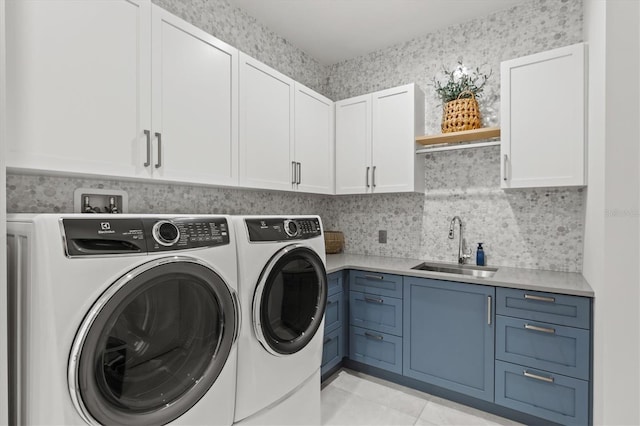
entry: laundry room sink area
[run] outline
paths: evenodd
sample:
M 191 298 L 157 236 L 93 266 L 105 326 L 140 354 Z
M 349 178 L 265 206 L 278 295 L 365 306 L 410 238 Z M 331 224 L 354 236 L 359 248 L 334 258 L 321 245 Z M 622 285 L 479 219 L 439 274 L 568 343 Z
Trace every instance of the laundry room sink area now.
M 445 273 L 460 275 L 466 275 L 481 278 L 492 278 L 498 270 L 498 268 L 493 267 L 473 266 L 475 265 L 441 263 L 423 262 L 411 268 L 411 269 Z

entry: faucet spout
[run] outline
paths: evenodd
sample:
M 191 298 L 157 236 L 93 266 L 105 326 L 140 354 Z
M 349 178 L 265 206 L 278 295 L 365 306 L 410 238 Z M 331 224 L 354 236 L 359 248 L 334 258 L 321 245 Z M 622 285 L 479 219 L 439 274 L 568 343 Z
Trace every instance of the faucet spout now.
M 465 264 L 467 259 L 471 258 L 471 250 L 467 250 L 466 245 L 466 241 L 463 237 L 463 222 L 459 216 L 454 216 L 450 223 L 450 227 L 448 236 L 449 240 L 454 238 L 454 230 L 456 222 L 457 221 L 459 225 L 459 239 L 458 262 L 460 264 Z

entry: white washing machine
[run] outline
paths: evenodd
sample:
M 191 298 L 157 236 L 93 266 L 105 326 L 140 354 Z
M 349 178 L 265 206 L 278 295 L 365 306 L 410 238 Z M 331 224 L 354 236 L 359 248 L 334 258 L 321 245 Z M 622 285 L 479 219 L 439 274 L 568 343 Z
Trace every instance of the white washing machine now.
M 242 424 L 274 424 L 283 425 L 320 424 L 320 371 L 323 342 L 323 320 L 327 297 L 326 260 L 321 221 L 318 216 L 238 216 L 232 218 L 238 242 L 238 291 L 243 318 L 238 345 L 238 364 L 236 410 L 235 421 Z
M 8 257 L 10 308 L 10 424 L 41 425 L 119 424 L 123 425 L 200 424 L 231 425 L 234 418 L 237 354 L 235 341 L 239 330 L 239 305 L 237 299 L 236 243 L 229 219 L 225 216 L 127 215 L 8 215 Z

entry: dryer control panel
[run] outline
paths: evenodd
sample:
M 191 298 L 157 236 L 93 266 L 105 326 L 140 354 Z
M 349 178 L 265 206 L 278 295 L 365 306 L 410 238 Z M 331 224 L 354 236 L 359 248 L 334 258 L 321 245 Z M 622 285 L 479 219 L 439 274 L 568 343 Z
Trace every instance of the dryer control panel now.
M 271 242 L 293 240 L 301 240 L 321 236 L 322 232 L 319 219 L 315 217 L 307 218 L 294 218 L 290 219 L 280 218 L 245 219 L 250 242 Z
M 87 218 L 61 218 L 61 224 L 67 256 L 125 255 L 129 254 L 180 250 L 215 246 L 229 244 L 229 226 L 225 218 L 192 218 L 188 217 L 164 218 Z

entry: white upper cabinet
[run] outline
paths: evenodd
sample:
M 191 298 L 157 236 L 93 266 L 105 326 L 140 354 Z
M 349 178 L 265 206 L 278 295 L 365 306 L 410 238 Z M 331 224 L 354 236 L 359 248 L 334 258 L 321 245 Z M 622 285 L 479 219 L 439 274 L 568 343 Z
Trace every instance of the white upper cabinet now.
M 372 96 L 368 94 L 336 102 L 335 107 L 335 120 L 336 184 L 336 194 L 357 194 L 369 192 L 370 188 L 371 152 L 371 137 L 372 133 L 371 122 L 371 114 Z
M 586 186 L 585 169 L 585 48 L 583 43 L 502 62 L 501 67 L 501 184 L 502 188 L 553 187 L 560 186 Z
M 424 160 L 415 154 L 415 137 L 424 133 L 424 94 L 415 84 L 410 84 L 336 102 L 336 194 L 407 192 L 422 192 L 424 188 Z
M 153 173 L 161 179 L 225 185 L 238 185 L 238 145 L 237 126 L 238 54 L 237 50 L 158 7 L 152 5 L 152 122 L 155 154 Z
M 241 52 L 240 57 L 239 145 L 240 163 L 240 185 L 247 187 L 282 190 L 295 190 L 295 169 L 293 135 L 294 103 L 294 81 L 260 62 Z
M 8 166 L 18 168 L 125 177 L 159 178 L 164 180 L 237 186 L 237 50 L 146 1 L 113 0 L 109 1 L 84 1 L 56 0 L 52 1 L 8 1 L 8 83 L 9 139 Z
M 296 190 L 305 192 L 327 194 L 334 194 L 334 102 L 323 96 L 300 84 L 295 83 L 294 134 L 295 146 L 294 153 Z
M 7 25 L 7 167 L 134 177 L 143 171 L 145 136 L 143 130 L 150 128 L 150 53 L 148 48 L 150 37 L 149 2 L 115 0 L 111 1 L 11 1 L 6 3 Z

